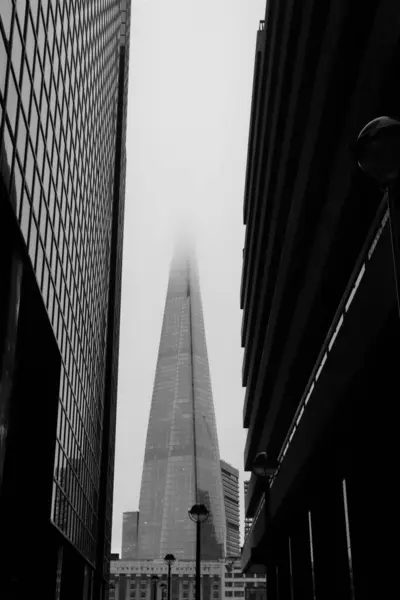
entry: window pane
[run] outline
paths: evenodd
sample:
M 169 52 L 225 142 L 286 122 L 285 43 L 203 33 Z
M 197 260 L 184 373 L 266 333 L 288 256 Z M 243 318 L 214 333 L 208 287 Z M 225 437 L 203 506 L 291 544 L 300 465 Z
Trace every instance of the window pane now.
M 7 103 L 7 113 L 9 117 L 12 129 L 12 133 L 14 134 L 15 130 L 17 111 L 18 101 L 18 96 L 16 87 L 13 76 L 12 77 L 10 73 L 8 88 Z
M 15 212 L 18 218 L 20 207 L 22 188 L 22 175 L 18 160 L 16 159 L 14 169 L 14 190 L 15 198 L 14 196 L 15 204 Z
M 25 62 L 25 65 L 22 83 L 22 88 L 21 95 L 22 105 L 27 119 L 28 118 L 29 110 L 29 106 L 31 90 L 31 82 L 28 69 Z
M 26 54 L 28 59 L 31 72 L 33 71 L 33 61 L 35 53 L 35 40 L 33 32 L 32 27 L 31 19 L 28 19 L 28 24 L 26 38 Z
M 30 144 L 28 142 L 27 147 L 27 151 L 25 169 L 25 178 L 28 189 L 28 193 L 31 194 L 32 189 L 32 185 L 34 166 L 34 160 Z
M 34 264 L 36 251 L 37 237 L 37 230 L 35 222 L 34 218 L 33 220 L 32 218 L 31 225 L 29 244 L 29 253 L 33 266 Z
M 30 207 L 26 193 L 23 194 L 22 206 L 22 210 L 20 223 L 22 232 L 26 242 L 27 242 L 28 238 L 29 223 L 30 211 Z
M 4 43 L 3 37 L 0 33 L 0 56 L 2 57 L 0 61 L 0 93 L 4 98 L 5 84 L 6 74 L 7 60 L 7 56 L 6 49 Z
M 30 135 L 31 140 L 34 147 L 36 146 L 37 133 L 38 127 L 38 114 L 36 106 L 36 102 L 32 101 L 30 123 L 29 129 Z
M 4 30 L 5 30 L 6 38 L 9 39 L 12 14 L 12 0 L 1 0 L 1 8 L 0 17 L 3 24 Z M 0 56 L 2 56 L 1 51 Z
M 8 165 L 10 169 L 11 168 L 11 164 L 13 151 L 14 147 L 13 144 L 8 128 L 8 126 L 4 126 L 4 147 Z
M 22 31 L 24 26 L 25 12 L 27 3 L 26 0 L 16 0 L 16 5 L 17 13 L 20 23 Z
M 19 122 L 17 141 L 17 148 L 20 160 L 23 165 L 26 144 L 27 134 L 26 127 L 24 118 L 21 116 Z
M 37 16 L 38 10 L 39 0 L 30 0 L 30 6 L 33 18 L 33 21 L 36 26 Z
M 19 81 L 20 69 L 21 65 L 22 53 L 22 42 L 19 31 L 19 28 L 15 26 L 12 44 L 12 51 L 11 58 L 15 73 L 16 73 L 17 81 Z

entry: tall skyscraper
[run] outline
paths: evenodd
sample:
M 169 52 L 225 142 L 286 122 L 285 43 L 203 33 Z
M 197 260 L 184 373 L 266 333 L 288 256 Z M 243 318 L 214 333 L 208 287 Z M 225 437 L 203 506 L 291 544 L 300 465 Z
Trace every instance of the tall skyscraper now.
M 218 442 L 208 361 L 198 274 L 194 257 L 186 251 L 176 252 L 171 267 L 147 435 L 140 497 L 139 544 L 139 558 L 160 558 L 170 551 L 178 558 L 193 559 L 195 555 L 195 543 L 196 529 L 188 516 L 188 509 L 196 502 L 206 504 L 210 511 L 209 519 L 201 526 L 202 544 L 202 556 L 206 561 L 224 557 L 225 535 L 225 519 Z
M 227 557 L 240 556 L 240 519 L 239 496 L 239 470 L 222 460 L 220 462 L 222 479 L 226 521 L 226 553 Z
M 35 579 L 45 563 L 47 572 L 41 583 L 42 598 L 71 598 L 104 597 L 109 567 L 118 359 L 125 174 L 125 148 L 130 0 L 38 0 L 27 2 L 2 0 L 0 4 L 0 533 L 0 560 L 2 576 L 1 598 L 20 598 L 26 581 Z M 29 551 L 29 558 L 22 572 L 15 557 Z M 41 551 L 34 552 L 39 540 Z
M 123 512 L 122 537 L 122 544 L 121 559 L 124 560 L 138 559 L 138 534 L 139 512 L 135 511 L 135 512 Z

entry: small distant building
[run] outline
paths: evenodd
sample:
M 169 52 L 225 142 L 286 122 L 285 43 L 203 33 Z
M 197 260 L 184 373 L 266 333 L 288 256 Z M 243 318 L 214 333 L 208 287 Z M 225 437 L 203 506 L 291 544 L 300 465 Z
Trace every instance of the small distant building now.
M 245 574 L 243 574 L 241 566 L 241 559 L 234 557 L 227 557 L 225 563 L 223 593 L 223 600 L 229 600 L 233 599 L 244 600 L 266 600 L 266 584 L 265 576 Z
M 138 510 L 133 512 L 123 512 L 122 539 L 122 546 L 121 559 L 124 560 L 138 559 L 138 538 L 139 516 Z

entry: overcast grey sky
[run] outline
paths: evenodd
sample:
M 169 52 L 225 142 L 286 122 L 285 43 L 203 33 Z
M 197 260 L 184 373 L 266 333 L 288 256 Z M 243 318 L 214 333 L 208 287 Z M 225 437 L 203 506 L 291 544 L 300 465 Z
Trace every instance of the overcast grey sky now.
M 119 553 L 121 545 L 122 512 L 138 509 L 139 495 L 145 440 L 171 256 L 177 232 L 188 227 L 195 239 L 203 303 L 204 316 L 221 457 L 243 471 L 243 452 L 245 433 L 241 426 L 244 391 L 241 385 L 242 351 L 240 343 L 241 315 L 239 299 L 244 231 L 242 211 L 256 34 L 259 20 L 264 18 L 266 0 L 132 0 L 127 148 L 127 169 L 120 355 L 112 550 Z M 241 477 L 241 505 L 243 510 L 242 475 Z

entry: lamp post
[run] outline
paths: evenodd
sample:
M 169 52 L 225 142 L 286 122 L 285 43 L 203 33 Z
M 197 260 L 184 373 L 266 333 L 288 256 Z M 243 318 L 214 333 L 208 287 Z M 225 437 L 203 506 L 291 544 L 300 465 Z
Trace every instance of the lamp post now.
M 266 452 L 260 452 L 256 457 L 253 463 L 252 470 L 253 473 L 256 477 L 261 479 L 263 483 L 264 500 L 265 520 L 265 535 L 266 537 L 270 521 L 270 478 L 275 475 L 280 463 L 277 460 L 269 458 Z M 265 560 L 266 575 L 265 588 L 267 597 L 267 580 L 268 578 L 267 573 L 269 564 L 268 557 Z M 275 571 L 277 596 L 279 598 L 277 568 Z M 267 551 L 265 556 L 268 556 Z
M 188 512 L 189 516 L 192 521 L 196 523 L 196 579 L 195 583 L 196 587 L 196 591 L 195 600 L 201 600 L 200 587 L 200 581 L 201 573 L 200 569 L 201 561 L 201 551 L 200 530 L 201 524 L 206 521 L 209 515 L 209 512 L 207 508 L 204 504 L 194 504 Z
M 168 565 L 168 574 L 167 595 L 167 600 L 171 600 L 171 568 L 174 563 L 176 559 L 175 559 L 174 555 L 169 553 L 164 558 L 165 563 Z
M 381 189 L 386 192 L 389 215 L 390 230 L 398 310 L 400 316 L 400 258 L 399 235 L 400 212 L 399 201 L 400 151 L 400 121 L 387 116 L 383 116 L 375 119 L 368 123 L 360 132 L 354 147 L 357 163 L 361 170 L 376 181 Z
M 154 574 L 151 577 L 152 584 L 153 584 L 152 588 L 152 592 L 153 600 L 157 600 L 157 586 L 158 576 Z

